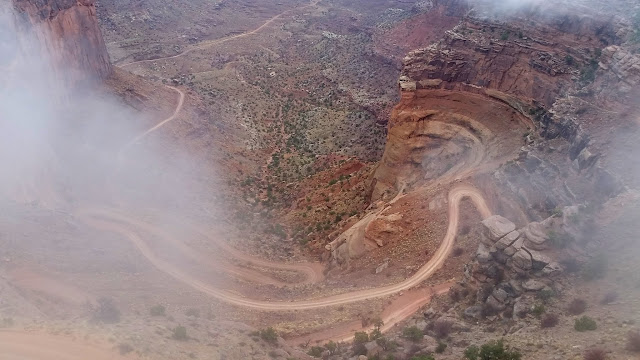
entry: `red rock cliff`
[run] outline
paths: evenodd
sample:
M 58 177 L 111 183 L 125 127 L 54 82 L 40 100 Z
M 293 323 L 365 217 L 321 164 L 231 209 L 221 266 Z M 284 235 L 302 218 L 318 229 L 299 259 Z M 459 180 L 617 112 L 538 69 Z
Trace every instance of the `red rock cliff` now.
M 402 188 L 410 188 L 415 184 L 449 174 L 465 174 L 455 166 L 464 168 L 473 164 L 479 154 L 491 157 L 489 146 L 498 154 L 506 154 L 520 145 L 508 140 L 507 131 L 514 131 L 513 137 L 521 137 L 527 130 L 521 127 L 523 117 L 532 118 L 538 106 L 551 107 L 559 96 L 574 88 L 591 64 L 596 63 L 601 48 L 617 41 L 610 17 L 601 19 L 595 16 L 573 16 L 527 8 L 513 15 L 511 21 L 494 21 L 483 16 L 463 18 L 460 24 L 445 34 L 442 40 L 428 47 L 410 52 L 405 58 L 399 86 L 402 91 L 402 100 L 394 110 L 389 123 L 388 139 L 384 155 L 372 178 L 372 200 L 393 196 Z M 476 135 L 483 133 L 468 126 L 478 122 L 491 131 L 483 138 Z M 502 137 L 506 142 L 497 147 L 494 142 Z M 549 124 L 543 124 L 546 132 L 555 131 Z
M 78 85 L 92 81 L 104 79 L 109 76 L 112 70 L 107 51 L 98 23 L 94 0 L 13 0 L 14 6 L 25 21 L 21 25 L 33 30 L 35 36 L 44 53 L 50 56 L 56 72 L 70 85 Z

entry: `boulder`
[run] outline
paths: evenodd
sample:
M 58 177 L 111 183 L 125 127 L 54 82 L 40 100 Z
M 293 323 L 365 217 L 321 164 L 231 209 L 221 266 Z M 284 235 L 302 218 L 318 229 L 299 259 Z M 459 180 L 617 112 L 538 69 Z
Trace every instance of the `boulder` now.
M 495 298 L 498 301 L 502 303 L 503 303 L 508 299 L 509 295 L 504 289 L 500 288 L 496 288 L 492 293 L 492 295 L 491 296 Z
M 525 242 L 525 246 L 531 249 L 538 250 L 543 250 L 548 247 L 546 243 L 548 239 L 547 230 L 544 225 L 538 222 L 532 222 L 524 228 L 523 233 L 526 238 Z
M 486 263 L 490 261 L 492 257 L 489 251 L 484 244 L 480 244 L 476 252 L 476 260 L 481 263 Z
M 468 307 L 464 311 L 463 316 L 468 319 L 472 319 L 476 320 L 481 318 L 482 309 L 481 306 L 476 305 Z
M 369 357 L 373 357 L 379 354 L 383 351 L 382 347 L 379 346 L 376 341 L 372 341 L 365 344 L 365 347 L 367 351 L 367 356 Z
M 510 256 L 507 256 L 504 252 L 500 251 L 495 251 L 497 252 L 492 252 L 492 257 L 493 255 L 494 260 L 501 264 L 507 264 L 505 263 L 509 260 Z
M 481 244 L 485 244 L 487 247 L 491 247 L 494 245 L 495 241 L 491 239 L 486 235 L 483 233 L 481 233 L 480 236 L 480 242 Z
M 487 298 L 487 299 L 485 303 L 493 309 L 497 311 L 501 311 L 505 309 L 506 308 L 505 304 L 497 299 L 492 295 Z
M 517 299 L 516 300 L 514 304 L 513 312 L 515 316 L 522 317 L 526 316 L 533 308 L 533 300 L 531 297 L 527 296 L 522 296 Z
M 517 231 L 512 231 L 503 237 L 498 241 L 495 244 L 496 249 L 501 250 L 503 250 L 512 245 L 520 237 L 520 233 Z
M 516 227 L 514 223 L 507 219 L 499 215 L 494 215 L 482 221 L 485 228 L 485 233 L 487 237 L 495 242 L 511 232 L 515 230 Z
M 426 310 L 423 314 L 424 318 L 429 319 L 433 319 L 437 314 L 437 313 L 431 306 L 430 308 Z
M 545 266 L 542 270 L 543 275 L 547 276 L 551 276 L 559 274 L 563 272 L 563 268 L 562 267 L 559 263 L 555 262 L 552 262 Z
M 487 276 L 488 278 L 495 279 L 503 278 L 504 276 L 504 272 L 500 266 L 493 264 L 483 269 L 483 274 Z
M 522 285 L 523 288 L 528 291 L 539 291 L 543 289 L 546 285 L 540 281 L 534 279 L 530 279 L 528 280 L 523 282 Z
M 511 259 L 512 264 L 516 267 L 523 270 L 528 270 L 532 269 L 533 265 L 533 263 L 531 255 L 526 250 L 522 249 L 519 249 L 514 255 Z
M 523 237 L 521 237 L 515 241 L 512 245 L 505 249 L 504 250 L 504 254 L 508 256 L 512 256 L 523 247 L 524 243 L 524 241 Z
M 537 270 L 541 270 L 545 268 L 548 264 L 552 262 L 552 259 L 546 255 L 538 251 L 527 249 L 531 256 L 533 269 Z

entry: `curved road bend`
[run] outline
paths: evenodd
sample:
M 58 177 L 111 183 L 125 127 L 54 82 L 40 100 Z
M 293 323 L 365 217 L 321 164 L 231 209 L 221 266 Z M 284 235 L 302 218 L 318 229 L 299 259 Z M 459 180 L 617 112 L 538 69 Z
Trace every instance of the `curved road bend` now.
M 148 261 L 159 270 L 171 276 L 175 279 L 197 290 L 230 304 L 261 310 L 281 311 L 314 309 L 353 303 L 365 300 L 389 296 L 412 288 L 427 279 L 437 270 L 441 267 L 452 249 L 458 228 L 459 218 L 459 209 L 461 200 L 466 197 L 470 198 L 484 218 L 490 216 L 491 212 L 480 192 L 471 186 L 467 185 L 456 185 L 449 193 L 448 197 L 449 203 L 448 214 L 449 222 L 446 234 L 440 246 L 431 259 L 417 271 L 414 275 L 399 283 L 378 288 L 368 289 L 315 299 L 291 301 L 265 301 L 249 299 L 214 287 L 185 273 L 175 266 L 157 257 L 153 251 L 145 241 L 133 232 L 113 224 L 110 227 L 128 238 Z

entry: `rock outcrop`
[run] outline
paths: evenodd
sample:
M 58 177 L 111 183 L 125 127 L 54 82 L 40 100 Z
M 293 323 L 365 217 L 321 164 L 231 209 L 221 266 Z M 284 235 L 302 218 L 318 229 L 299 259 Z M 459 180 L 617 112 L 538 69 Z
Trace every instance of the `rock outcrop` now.
M 508 310 L 509 314 L 523 315 L 531 310 L 531 300 L 538 291 L 550 291 L 558 287 L 559 276 L 564 270 L 560 264 L 566 256 L 575 256 L 584 246 L 581 228 L 591 221 L 580 206 L 570 206 L 563 209 L 555 215 L 540 222 L 532 222 L 517 231 L 514 223 L 501 216 L 494 216 L 482 221 L 484 230 L 480 235 L 480 242 L 474 261 L 466 266 L 465 279 L 453 288 L 454 297 L 459 293 L 469 293 L 469 288 L 476 289 L 475 303 L 467 307 L 463 316 L 468 319 L 476 320 L 496 315 L 499 311 Z
M 452 30 L 446 32 L 442 40 L 428 47 L 410 52 L 403 60 L 403 68 L 399 83 L 403 98 L 392 114 L 385 153 L 372 179 L 372 201 L 395 193 L 403 186 L 410 186 L 422 180 L 431 180 L 457 171 L 451 168 L 461 162 L 469 162 L 468 153 L 478 153 L 478 143 L 482 146 L 485 139 L 476 135 L 477 142 L 467 141 L 450 135 L 445 128 L 435 126 L 435 122 L 463 124 L 468 118 L 488 127 L 501 119 L 511 119 L 511 127 L 526 117 L 529 129 L 538 128 L 545 138 L 563 137 L 571 142 L 571 160 L 576 160 L 580 170 L 592 167 L 600 156 L 588 149 L 589 139 L 571 116 L 563 116 L 549 111 L 561 95 L 575 88 L 577 79 L 588 69 L 593 69 L 595 50 L 619 41 L 610 18 L 568 15 L 544 11 L 544 7 L 525 8 L 508 15 L 518 21 L 496 21 L 485 15 L 495 12 L 490 1 L 479 1 L 474 6 L 474 11 Z M 611 46 L 602 52 L 603 66 L 615 68 L 621 74 L 634 74 L 635 57 L 625 53 L 616 46 Z M 493 119 L 483 116 L 484 107 L 493 107 Z M 455 106 L 443 107 L 444 99 L 455 97 Z M 536 168 L 535 158 L 529 157 L 528 168 Z M 525 136 L 525 141 L 533 142 L 532 136 Z M 524 19 L 537 18 L 536 24 Z M 453 1 L 448 4 L 453 7 L 457 2 Z M 634 82 L 635 77 L 631 75 L 629 81 Z M 465 132 L 455 130 L 458 135 Z M 475 135 L 483 133 L 471 131 Z
M 23 29 L 19 35 L 20 41 L 25 42 L 35 41 L 41 56 L 49 57 L 53 70 L 64 83 L 76 87 L 99 80 L 104 79 L 110 75 L 112 70 L 107 51 L 99 25 L 93 0 L 13 0 L 13 5 L 20 15 L 18 23 Z M 26 46 L 34 44 L 22 44 Z

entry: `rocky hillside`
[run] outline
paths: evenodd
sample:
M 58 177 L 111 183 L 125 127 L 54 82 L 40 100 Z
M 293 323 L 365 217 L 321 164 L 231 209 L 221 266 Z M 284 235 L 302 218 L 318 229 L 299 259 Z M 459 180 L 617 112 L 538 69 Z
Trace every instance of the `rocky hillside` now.
M 392 117 L 387 145 L 387 150 L 374 176 L 373 195 L 374 199 L 386 192 L 395 192 L 407 181 L 412 184 L 419 180 L 415 176 L 437 177 L 445 173 L 450 164 L 441 161 L 441 168 L 434 168 L 435 161 L 430 161 L 429 149 L 440 148 L 433 139 L 429 141 L 430 146 L 414 144 L 426 142 L 424 131 L 408 131 L 406 126 L 413 127 L 424 117 L 414 117 L 407 125 L 405 109 L 427 104 L 431 108 L 451 96 L 476 98 L 481 102 L 498 102 L 506 105 L 531 125 L 534 121 L 545 120 L 544 111 L 552 106 L 559 96 L 577 86 L 574 80 L 605 46 L 616 41 L 610 22 L 587 17 L 569 17 L 546 18 L 537 16 L 539 22 L 523 26 L 519 23 L 487 22 L 474 17 L 467 18 L 453 30 L 447 32 L 442 40 L 426 48 L 412 51 L 405 57 L 403 71 L 399 85 L 405 96 Z M 478 110 L 476 101 L 460 99 L 456 105 L 448 107 L 457 110 L 469 106 L 472 113 Z M 567 125 L 555 132 L 572 138 L 578 136 L 576 129 Z M 436 132 L 429 137 L 450 141 L 450 136 Z M 584 149 L 577 143 L 573 158 Z M 530 18 L 536 14 L 525 14 Z
M 456 241 L 460 247 L 453 258 L 465 253 L 468 237 L 473 238 L 473 258 L 454 273 L 458 280 L 447 295 L 408 322 L 400 334 L 392 332 L 385 337 L 372 333 L 367 341 L 357 339 L 352 354 L 373 357 L 460 359 L 471 346 L 502 337 L 526 359 L 629 359 L 638 357 L 624 341 L 637 316 L 625 317 L 626 310 L 637 308 L 638 285 L 615 285 L 607 271 L 626 281 L 637 264 L 620 253 L 638 254 L 637 226 L 610 226 L 612 219 L 634 215 L 638 181 L 637 150 L 638 123 L 637 119 L 639 18 L 623 13 L 634 7 L 623 1 L 614 1 L 607 10 L 588 1 L 541 3 L 511 8 L 479 0 L 439 42 L 410 52 L 404 59 L 399 85 L 402 97 L 392 113 L 384 156 L 369 179 L 373 212 L 331 244 L 332 258 L 339 265 L 368 253 L 390 252 L 388 243 L 398 248 L 409 244 L 401 234 L 411 227 L 410 221 L 432 222 L 430 215 L 436 200 L 427 203 L 417 195 L 453 182 L 469 181 L 482 190 L 495 215 L 482 221 L 481 232 L 462 228 Z M 421 220 L 410 220 L 410 213 L 421 212 Z M 402 209 L 390 199 L 403 199 Z M 458 2 L 450 1 L 450 9 L 457 10 Z
M 72 84 L 78 85 L 92 80 L 108 78 L 112 71 L 110 61 L 97 19 L 94 0 L 13 0 L 14 7 L 25 15 L 26 22 L 20 25 L 33 30 L 35 36 L 44 54 L 51 57 L 53 64 L 59 64 L 58 69 L 63 68 L 70 70 L 64 76 L 65 80 Z

